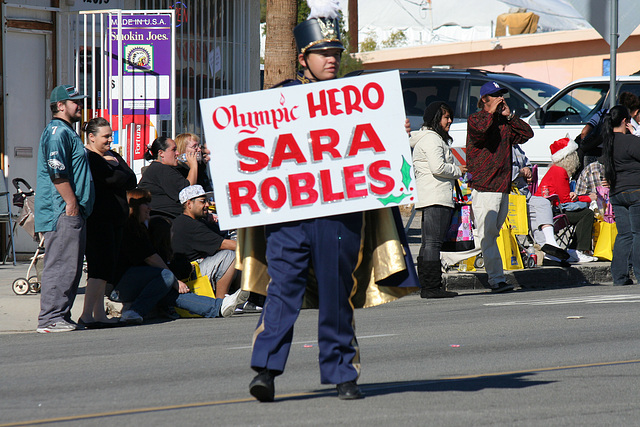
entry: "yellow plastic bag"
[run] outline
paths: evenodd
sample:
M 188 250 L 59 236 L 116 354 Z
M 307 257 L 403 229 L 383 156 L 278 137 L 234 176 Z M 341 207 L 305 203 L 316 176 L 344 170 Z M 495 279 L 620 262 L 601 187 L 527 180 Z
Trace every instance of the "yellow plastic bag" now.
M 523 269 L 524 267 L 514 233 L 508 218 L 507 218 L 502 226 L 497 242 L 502 260 L 504 270 L 516 270 Z
M 617 228 L 615 223 L 610 223 L 603 221 L 597 221 L 594 226 L 596 229 L 597 236 L 594 251 L 594 256 L 611 261 L 612 259 L 612 252 L 617 234 Z
M 521 235 L 527 235 L 529 231 L 527 205 L 526 197 L 523 195 L 516 189 L 516 194 L 509 194 L 509 207 L 508 218 L 514 234 Z
M 194 267 L 194 271 L 191 276 L 189 281 L 185 282 L 185 283 L 194 294 L 208 297 L 215 298 L 215 295 L 208 276 L 202 276 L 198 263 L 194 261 L 191 263 Z M 191 318 L 202 317 L 202 316 L 194 314 L 186 310 L 176 307 L 175 309 L 177 314 L 184 318 Z
M 466 265 L 466 271 L 476 271 L 475 264 L 476 256 L 471 257 L 463 261 Z

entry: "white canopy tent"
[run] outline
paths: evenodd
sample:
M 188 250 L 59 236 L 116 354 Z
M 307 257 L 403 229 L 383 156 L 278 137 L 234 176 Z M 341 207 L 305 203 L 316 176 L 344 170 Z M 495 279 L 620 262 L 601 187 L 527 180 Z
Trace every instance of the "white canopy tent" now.
M 374 37 L 378 43 L 387 39 L 392 32 L 400 30 L 404 32 L 407 38 L 407 46 L 487 39 L 492 37 L 498 15 L 509 12 L 511 7 L 521 7 L 540 16 L 539 31 L 552 31 L 590 28 L 589 23 L 580 16 L 567 0 L 430 0 L 360 0 L 359 5 L 359 41 L 363 40 L 368 36 Z M 347 14 L 348 0 L 341 0 L 342 11 Z

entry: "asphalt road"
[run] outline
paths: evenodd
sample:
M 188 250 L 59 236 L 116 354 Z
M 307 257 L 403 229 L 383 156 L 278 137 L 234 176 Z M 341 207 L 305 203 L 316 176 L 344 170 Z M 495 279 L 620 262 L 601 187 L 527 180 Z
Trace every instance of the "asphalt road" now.
M 638 315 L 640 287 L 585 286 L 577 288 L 537 291 L 520 291 L 505 295 L 469 294 L 450 300 L 430 301 L 413 296 L 379 307 L 356 311 L 356 319 L 362 359 L 361 385 L 367 396 L 362 401 L 338 401 L 333 386 L 319 384 L 316 337 L 317 311 L 301 311 L 286 373 L 276 379 L 276 403 L 257 403 L 247 392 L 253 374 L 249 367 L 251 335 L 258 316 L 244 315 L 226 319 L 190 319 L 117 329 L 42 335 L 33 333 L 0 335 L 0 425 L 26 425 L 102 426 L 109 425 L 153 426 L 355 425 L 512 426 L 575 426 L 638 425 L 640 418 L 638 387 L 640 371 L 640 331 Z

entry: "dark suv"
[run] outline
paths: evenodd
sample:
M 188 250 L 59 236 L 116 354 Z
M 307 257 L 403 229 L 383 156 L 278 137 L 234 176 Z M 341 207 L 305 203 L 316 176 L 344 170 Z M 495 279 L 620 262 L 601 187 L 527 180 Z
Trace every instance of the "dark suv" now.
M 450 105 L 454 111 L 454 116 L 450 134 L 454 138 L 453 147 L 464 147 L 466 143 L 466 121 L 468 116 L 477 110 L 477 106 L 480 95 L 480 87 L 490 81 L 495 81 L 509 89 L 509 93 L 504 96 L 512 111 L 523 117 L 532 116 L 534 112 L 557 92 L 558 88 L 543 82 L 524 78 L 516 74 L 510 73 L 491 72 L 477 69 L 403 69 L 399 70 L 403 92 L 405 108 L 407 116 L 410 120 L 412 129 L 419 129 L 422 124 L 423 111 L 428 104 L 434 101 L 441 100 Z M 389 70 L 359 70 L 346 75 L 353 76 Z

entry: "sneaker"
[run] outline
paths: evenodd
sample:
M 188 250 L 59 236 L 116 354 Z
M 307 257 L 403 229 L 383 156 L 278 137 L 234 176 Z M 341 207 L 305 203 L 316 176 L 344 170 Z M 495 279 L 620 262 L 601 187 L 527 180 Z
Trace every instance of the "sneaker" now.
M 509 291 L 513 290 L 515 286 L 507 283 L 505 282 L 501 282 L 496 285 L 492 287 L 491 288 L 491 292 L 494 293 L 500 293 Z
M 569 250 L 569 253 L 571 257 L 568 261 L 570 262 L 577 263 L 584 263 L 593 262 L 598 260 L 598 258 L 590 256 L 580 251 L 576 250 Z
M 589 262 L 595 262 L 599 261 L 599 258 L 595 256 L 584 254 L 582 255 L 590 258 L 591 258 L 591 261 Z
M 263 308 L 249 301 L 248 301 L 243 304 L 239 304 L 236 308 L 235 310 L 235 314 L 252 313 L 261 313 L 263 309 Z
M 121 316 L 121 321 L 131 325 L 138 325 L 143 323 L 143 317 L 139 314 L 133 310 L 128 309 L 130 310 L 123 311 L 122 315 Z
M 77 326 L 64 320 L 60 320 L 56 323 L 52 323 L 45 327 L 39 327 L 35 330 L 39 333 L 46 333 L 65 332 L 72 331 L 76 330 Z
M 220 310 L 220 314 L 224 317 L 229 317 L 234 314 L 235 310 L 238 305 L 242 305 L 246 302 L 250 295 L 250 291 L 243 291 L 242 289 L 238 289 L 235 293 L 227 296 L 223 299 L 222 305 Z

